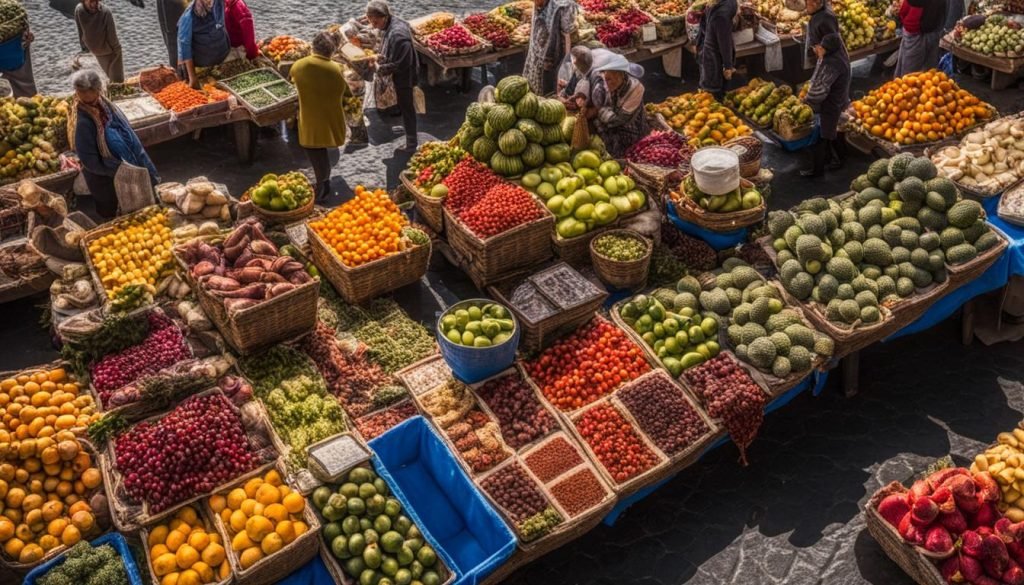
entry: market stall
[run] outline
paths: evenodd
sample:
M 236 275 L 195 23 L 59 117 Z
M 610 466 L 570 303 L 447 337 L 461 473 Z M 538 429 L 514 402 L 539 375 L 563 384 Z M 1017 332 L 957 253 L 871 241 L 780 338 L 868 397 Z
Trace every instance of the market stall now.
M 951 53 L 960 60 L 989 69 L 991 73 L 991 89 L 996 90 L 1005 89 L 1017 81 L 1024 70 L 1024 37 L 1020 31 L 1021 15 L 1005 14 L 992 14 L 987 16 L 978 14 L 969 16 L 957 23 L 956 27 L 941 39 L 940 46 Z

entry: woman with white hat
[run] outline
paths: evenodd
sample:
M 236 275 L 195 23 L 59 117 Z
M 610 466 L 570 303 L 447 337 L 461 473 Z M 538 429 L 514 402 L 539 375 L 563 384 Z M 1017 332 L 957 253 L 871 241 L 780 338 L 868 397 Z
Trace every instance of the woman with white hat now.
M 648 127 L 644 111 L 644 86 L 633 73 L 637 72 L 623 56 L 615 54 L 605 63 L 596 68 L 602 79 L 601 83 L 592 88 L 592 104 L 591 117 L 595 130 L 604 142 L 609 153 L 615 157 L 622 157 L 627 149 L 648 133 Z

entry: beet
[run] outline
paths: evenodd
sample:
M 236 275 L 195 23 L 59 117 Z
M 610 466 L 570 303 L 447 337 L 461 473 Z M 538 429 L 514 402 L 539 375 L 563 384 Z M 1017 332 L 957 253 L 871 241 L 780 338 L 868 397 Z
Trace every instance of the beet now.
M 906 494 L 891 494 L 885 498 L 879 503 L 878 512 L 891 526 L 898 527 L 900 521 L 910 510 L 910 505 L 908 504 Z
M 952 512 L 940 514 L 939 518 L 942 525 L 953 535 L 958 535 L 963 533 L 968 527 L 966 519 L 962 513 L 958 510 L 954 509 Z
M 947 554 L 953 552 L 953 541 L 948 530 L 941 526 L 933 526 L 927 531 L 924 544 L 924 548 L 931 552 L 941 554 Z
M 976 559 L 981 557 L 982 551 L 982 536 L 973 530 L 967 530 L 961 534 L 961 550 L 967 555 Z
M 965 580 L 962 573 L 960 565 L 960 558 L 955 555 L 943 561 L 940 566 L 940 572 L 946 583 L 955 584 L 964 583 Z
M 911 513 L 911 522 L 920 527 L 926 527 L 939 515 L 939 509 L 937 504 L 928 496 L 924 496 L 917 499 L 914 503 Z
M 1008 566 L 1009 558 L 1005 543 L 999 537 L 994 534 L 986 535 L 982 540 L 980 560 L 987 573 L 994 578 L 1001 578 Z

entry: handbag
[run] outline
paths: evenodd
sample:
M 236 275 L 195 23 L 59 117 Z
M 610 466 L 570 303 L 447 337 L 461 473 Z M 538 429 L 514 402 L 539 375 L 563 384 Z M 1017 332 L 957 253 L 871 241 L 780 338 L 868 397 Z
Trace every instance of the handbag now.
M 122 162 L 114 175 L 114 185 L 118 201 L 119 213 L 124 214 L 133 212 L 156 203 L 149 172 L 146 168 L 133 165 L 127 162 Z
M 397 105 L 397 96 L 393 79 L 390 75 L 385 76 L 379 75 L 375 75 L 373 84 L 375 103 L 378 111 L 386 110 Z

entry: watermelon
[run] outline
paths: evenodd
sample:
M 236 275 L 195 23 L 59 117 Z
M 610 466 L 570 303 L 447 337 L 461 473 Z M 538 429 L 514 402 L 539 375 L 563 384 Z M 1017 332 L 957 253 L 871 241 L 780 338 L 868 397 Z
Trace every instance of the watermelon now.
M 532 169 L 540 167 L 545 163 L 546 157 L 545 148 L 535 143 L 529 143 L 526 147 L 521 156 L 523 162 L 526 167 Z
M 491 139 L 485 136 L 479 138 L 472 144 L 471 153 L 475 159 L 485 164 L 489 162 L 491 158 L 498 149 L 497 144 Z
M 486 114 L 483 105 L 477 102 L 469 104 L 466 114 L 466 120 L 475 126 L 482 126 L 486 119 Z
M 515 104 L 515 112 L 518 117 L 521 118 L 533 119 L 537 113 L 539 104 L 537 96 L 532 93 L 528 93 Z
M 558 124 L 554 124 L 550 125 L 542 126 L 543 135 L 540 143 L 545 146 L 554 144 L 564 142 L 564 137 L 561 129 Z
M 459 133 L 460 141 L 460 147 L 464 150 L 469 150 L 476 139 L 483 135 L 483 129 L 480 127 L 472 126 L 467 124 L 463 126 Z
M 501 132 L 488 121 L 483 126 L 484 135 L 492 140 L 497 140 L 497 139 Z
M 521 131 L 529 142 L 534 143 L 540 143 L 543 138 L 543 130 L 540 124 L 530 119 L 520 119 L 516 124 L 515 128 Z
M 508 76 L 499 81 L 496 87 L 496 99 L 500 102 L 506 104 L 515 104 L 529 92 L 529 86 L 527 80 L 521 76 Z
M 509 177 L 519 175 L 523 173 L 524 169 L 523 160 L 518 156 L 507 156 L 499 151 L 494 153 L 490 160 L 489 165 L 493 171 L 502 176 Z
M 499 150 L 504 154 L 511 156 L 520 154 L 524 151 L 527 145 L 527 140 L 524 133 L 514 128 L 502 133 L 499 138 L 498 143 Z
M 491 109 L 487 117 L 487 123 L 500 132 L 503 132 L 513 127 L 517 120 L 513 107 L 506 104 L 495 104 Z
M 553 99 L 539 99 L 538 110 L 535 119 L 540 123 L 546 125 L 559 124 L 564 118 L 566 114 L 565 106 L 560 101 Z

